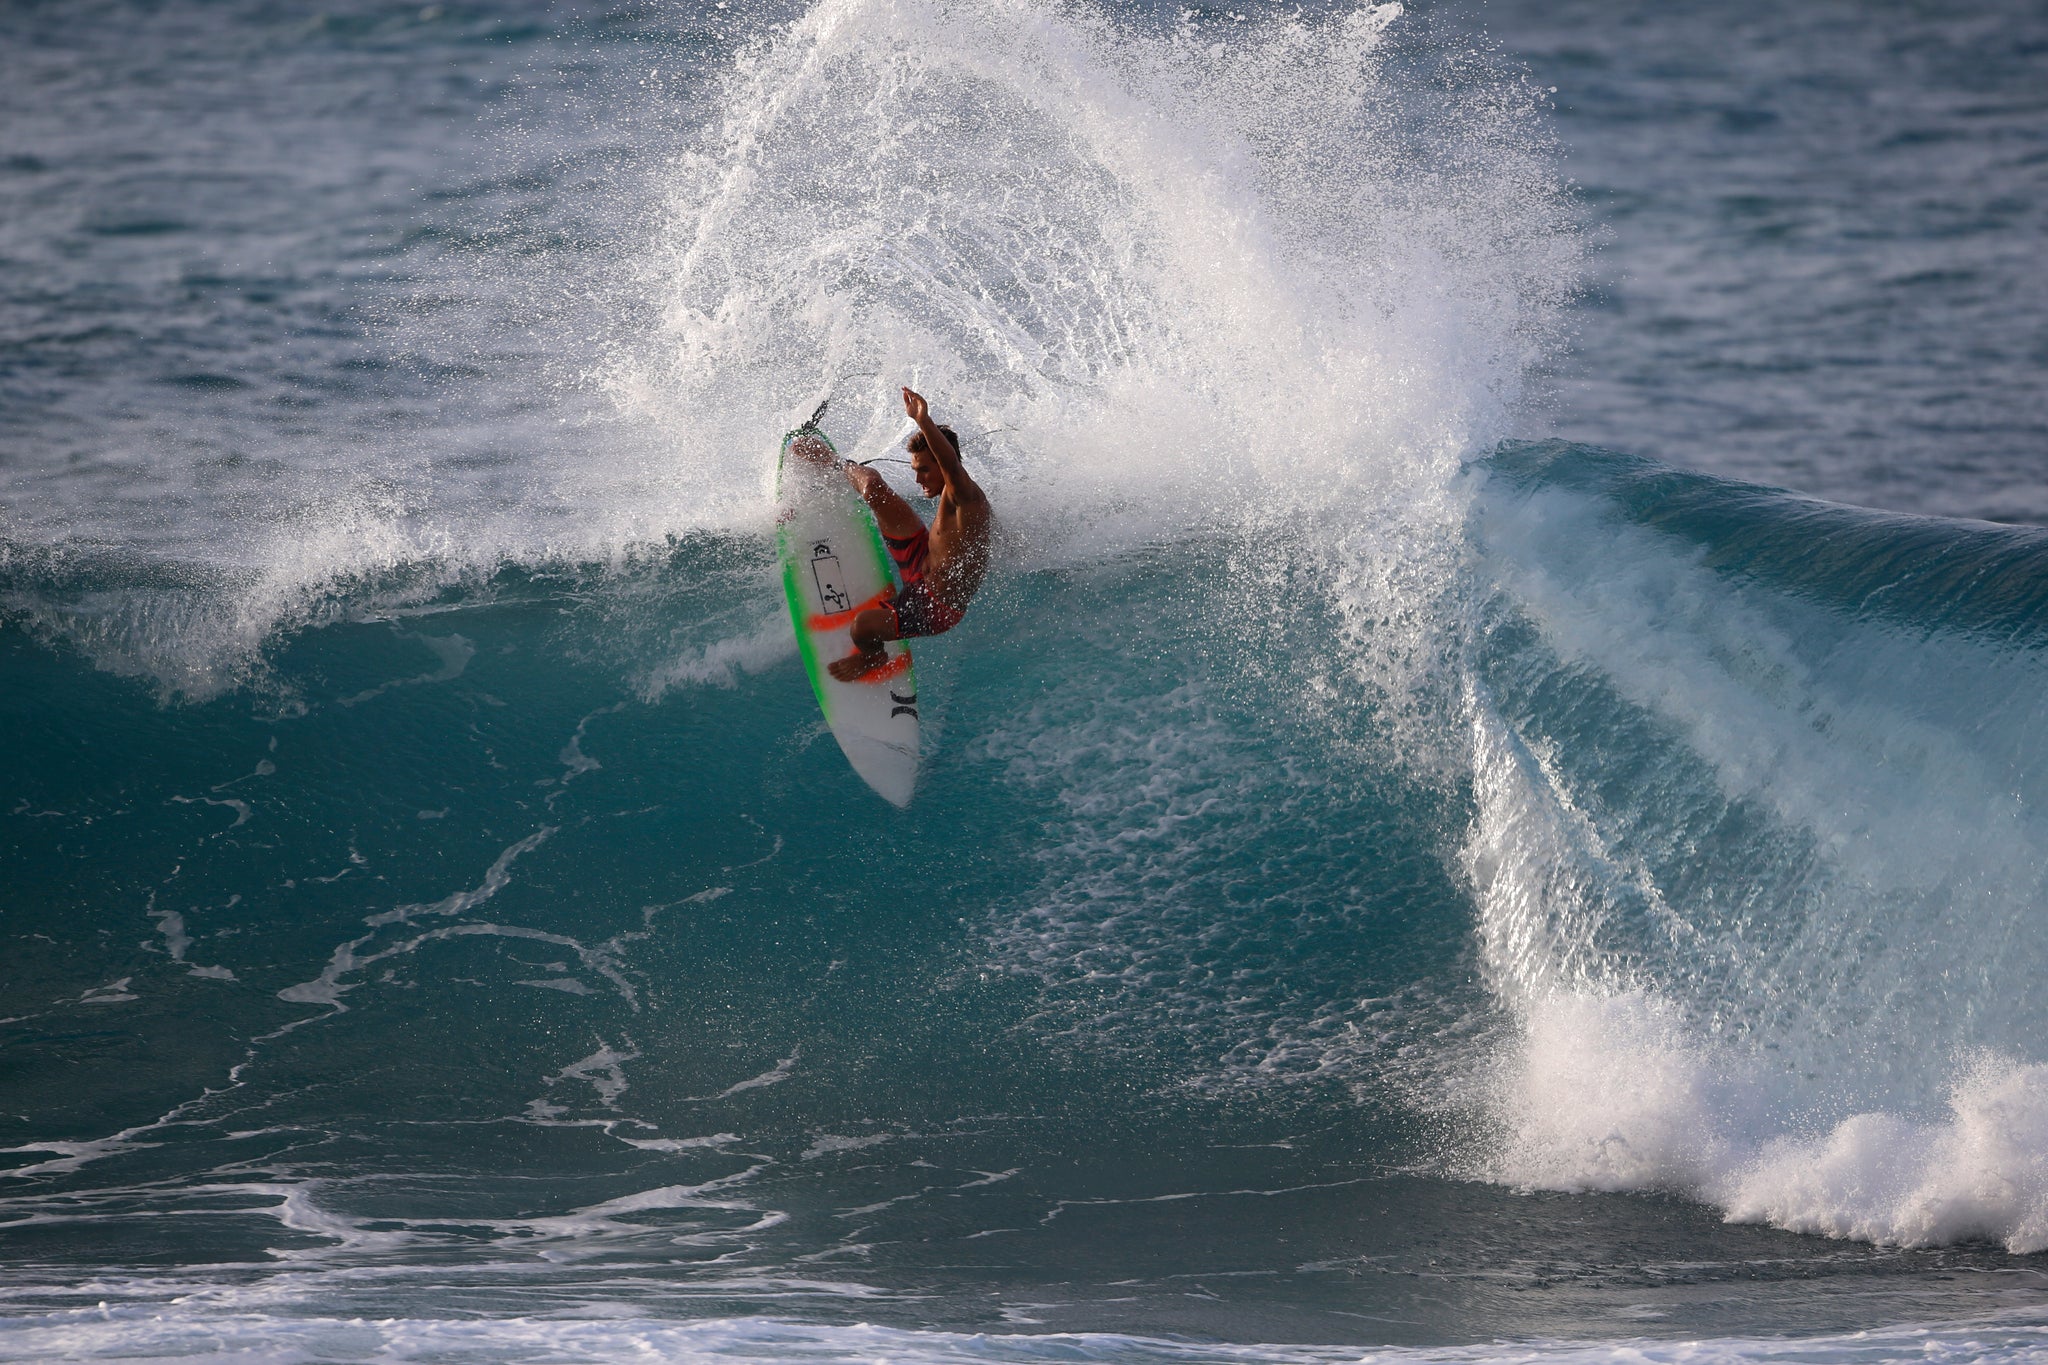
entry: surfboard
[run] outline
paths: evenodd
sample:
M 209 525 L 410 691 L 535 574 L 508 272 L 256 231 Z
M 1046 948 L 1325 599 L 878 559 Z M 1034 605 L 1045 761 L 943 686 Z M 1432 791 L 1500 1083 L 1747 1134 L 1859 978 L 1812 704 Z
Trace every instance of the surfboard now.
M 916 681 L 909 648 L 901 641 L 887 643 L 888 663 L 853 683 L 841 682 L 826 671 L 830 662 L 852 654 L 851 624 L 860 611 L 879 604 L 899 581 L 870 510 L 844 477 L 835 448 L 815 425 L 823 407 L 810 422 L 783 437 L 776 482 L 778 559 L 802 663 L 828 727 L 856 774 L 884 799 L 901 808 L 909 804 L 916 785 L 920 738 Z M 793 443 L 804 438 L 816 438 L 832 458 L 818 462 L 791 451 Z

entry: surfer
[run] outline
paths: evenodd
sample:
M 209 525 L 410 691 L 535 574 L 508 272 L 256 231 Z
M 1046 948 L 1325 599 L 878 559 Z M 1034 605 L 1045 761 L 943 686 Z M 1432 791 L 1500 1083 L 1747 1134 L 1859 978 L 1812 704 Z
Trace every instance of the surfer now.
M 883 604 L 860 612 L 851 625 L 854 653 L 828 665 L 833 678 L 849 682 L 888 662 L 883 646 L 887 641 L 942 634 L 960 621 L 982 582 L 988 563 L 992 513 L 986 494 L 963 469 L 956 432 L 931 420 L 927 400 L 906 386 L 902 391 L 905 410 L 918 429 L 906 442 L 915 481 L 923 495 L 939 500 L 930 528 L 875 469 L 849 461 L 843 467 L 848 478 L 869 507 L 902 579 L 902 588 Z

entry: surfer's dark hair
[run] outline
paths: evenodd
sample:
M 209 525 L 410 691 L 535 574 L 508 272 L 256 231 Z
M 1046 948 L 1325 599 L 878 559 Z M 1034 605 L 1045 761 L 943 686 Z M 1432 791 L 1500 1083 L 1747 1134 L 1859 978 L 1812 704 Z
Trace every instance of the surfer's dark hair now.
M 957 458 L 961 451 L 961 441 L 956 431 L 948 425 L 939 424 L 936 429 L 946 435 L 953 445 Z M 913 433 L 905 447 L 915 454 L 928 446 L 922 431 Z

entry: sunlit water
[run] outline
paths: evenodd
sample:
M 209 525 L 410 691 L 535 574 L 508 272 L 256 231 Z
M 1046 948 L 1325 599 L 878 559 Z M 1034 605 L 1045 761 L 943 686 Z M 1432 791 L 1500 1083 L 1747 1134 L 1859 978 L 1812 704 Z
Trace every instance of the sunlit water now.
M 0 1110 L 0 1354 L 9 1358 L 1086 1360 L 2038 1358 L 2048 1242 L 2048 1069 L 2041 1038 L 2043 532 L 1910 514 L 2038 519 L 2044 32 L 2031 11 L 1216 11 L 830 0 L 781 10 L 83 6 L 0 18 L 0 873 L 9 1077 Z M 928 751 L 917 802 L 899 814 L 853 779 L 809 700 L 769 564 L 768 456 L 791 418 L 827 394 L 842 443 L 885 430 L 899 381 L 930 391 L 999 507 L 1000 566 L 962 627 L 918 649 Z

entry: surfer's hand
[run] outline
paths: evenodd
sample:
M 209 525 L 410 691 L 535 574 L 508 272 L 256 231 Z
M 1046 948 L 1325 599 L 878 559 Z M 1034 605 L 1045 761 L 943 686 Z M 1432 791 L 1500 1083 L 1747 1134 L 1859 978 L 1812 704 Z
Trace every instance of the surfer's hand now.
M 902 390 L 905 409 L 908 416 L 921 426 L 928 420 L 929 412 L 927 400 L 906 385 Z

